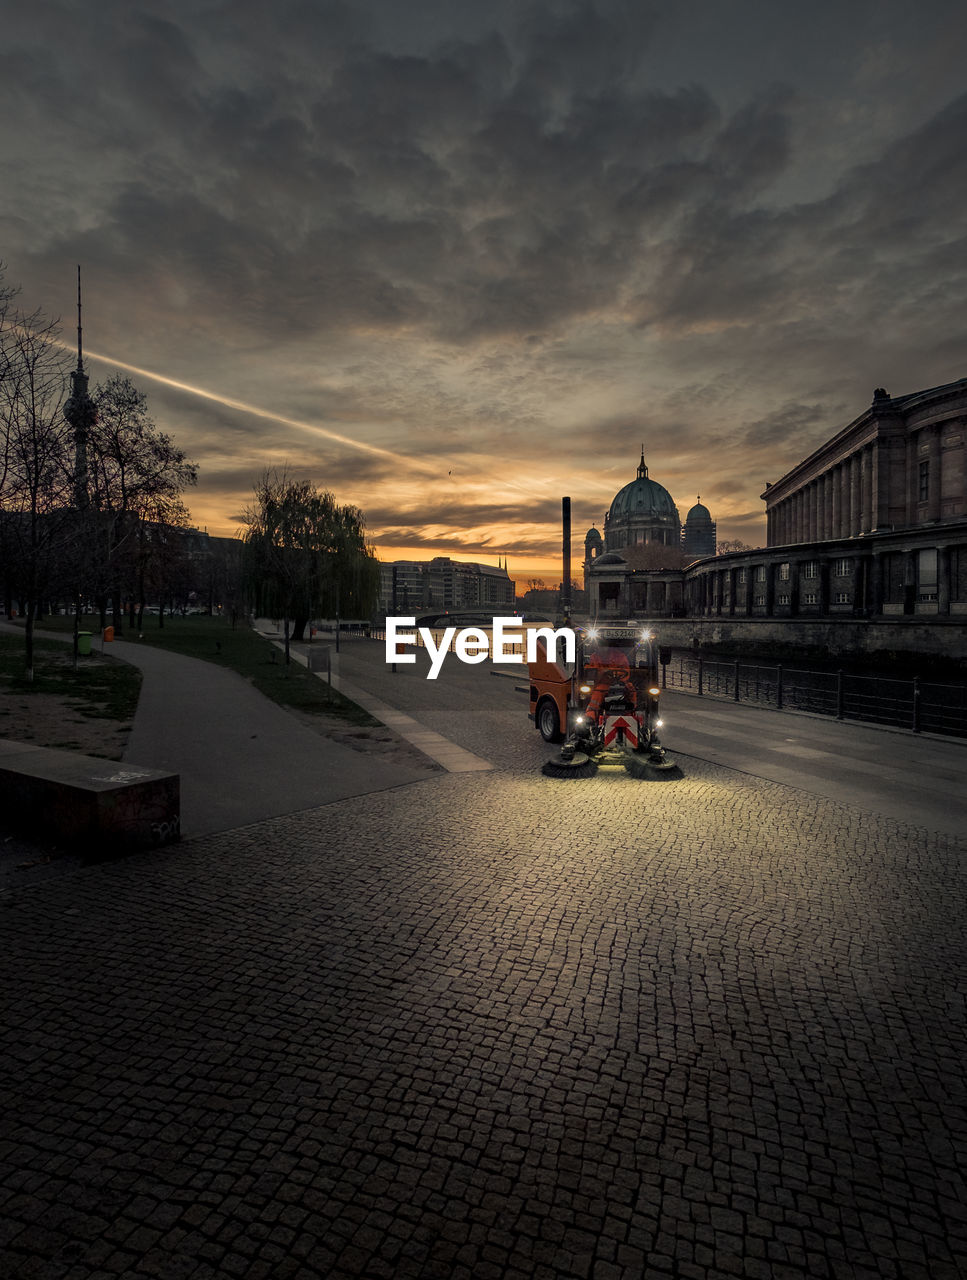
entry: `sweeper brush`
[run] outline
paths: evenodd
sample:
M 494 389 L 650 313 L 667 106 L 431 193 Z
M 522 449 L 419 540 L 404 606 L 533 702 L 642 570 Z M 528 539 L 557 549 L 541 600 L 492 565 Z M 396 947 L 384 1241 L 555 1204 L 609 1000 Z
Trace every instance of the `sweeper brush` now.
M 587 778 L 593 776 L 597 771 L 597 763 L 582 752 L 576 752 L 571 759 L 564 759 L 559 756 L 546 761 L 542 767 L 542 773 L 549 777 L 562 778 Z

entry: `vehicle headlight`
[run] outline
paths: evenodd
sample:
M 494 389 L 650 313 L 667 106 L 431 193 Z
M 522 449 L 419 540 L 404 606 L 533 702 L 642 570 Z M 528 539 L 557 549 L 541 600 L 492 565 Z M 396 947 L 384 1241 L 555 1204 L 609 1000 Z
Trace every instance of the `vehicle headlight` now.
M 663 727 L 663 723 L 664 723 L 662 719 L 657 719 L 655 723 L 657 728 Z
M 653 696 L 658 696 L 660 693 L 660 689 L 657 687 L 651 687 L 648 691 L 649 694 Z

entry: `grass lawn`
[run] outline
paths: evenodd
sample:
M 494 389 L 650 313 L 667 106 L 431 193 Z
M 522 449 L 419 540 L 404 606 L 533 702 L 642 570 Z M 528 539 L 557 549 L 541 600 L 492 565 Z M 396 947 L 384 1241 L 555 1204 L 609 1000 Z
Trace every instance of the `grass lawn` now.
M 142 632 L 125 626 L 123 638 L 127 640 L 141 638 L 139 643 L 152 645 L 232 669 L 250 681 L 262 693 L 280 705 L 311 714 L 331 715 L 360 726 L 375 726 L 378 721 L 294 660 L 286 667 L 283 653 L 241 620 L 233 630 L 230 619 L 203 615 L 165 617 L 163 628 L 159 627 L 157 615 L 145 616 Z M 52 616 L 37 624 L 40 629 L 73 632 L 73 618 Z M 100 652 L 99 617 L 85 616 L 81 630 L 92 631 L 95 650 Z M 109 643 L 104 646 L 104 653 L 111 653 Z
M 26 681 L 24 671 L 24 640 L 18 635 L 3 632 L 0 636 L 0 691 L 19 695 L 50 694 L 75 700 L 79 714 L 87 717 L 123 721 L 131 719 L 136 709 L 142 678 L 140 671 L 105 654 L 106 661 L 90 665 L 80 658 L 75 672 L 71 651 L 59 642 L 34 640 L 34 680 Z

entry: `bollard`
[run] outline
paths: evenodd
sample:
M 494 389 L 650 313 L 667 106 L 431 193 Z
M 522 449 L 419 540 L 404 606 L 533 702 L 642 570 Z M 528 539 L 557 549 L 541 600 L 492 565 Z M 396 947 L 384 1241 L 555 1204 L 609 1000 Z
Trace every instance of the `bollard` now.
M 837 719 L 841 721 L 844 719 L 844 674 L 842 669 L 837 670 Z
M 783 709 L 783 669 L 781 665 L 777 667 L 777 709 Z
M 920 678 L 916 676 L 913 680 L 913 715 L 912 732 L 918 735 L 921 731 L 921 699 Z
M 739 663 L 737 660 L 734 665 L 734 701 L 738 703 L 740 699 L 739 683 L 740 677 L 740 668 Z

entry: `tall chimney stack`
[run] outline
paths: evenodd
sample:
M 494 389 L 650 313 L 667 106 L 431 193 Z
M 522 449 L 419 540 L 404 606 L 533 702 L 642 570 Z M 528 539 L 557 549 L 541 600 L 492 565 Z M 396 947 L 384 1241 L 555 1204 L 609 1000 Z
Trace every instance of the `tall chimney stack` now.
M 571 497 L 563 497 L 562 502 L 563 544 L 563 577 L 561 595 L 561 608 L 564 624 L 569 625 L 572 610 L 571 593 Z

